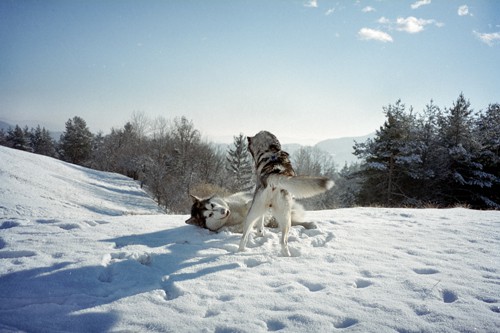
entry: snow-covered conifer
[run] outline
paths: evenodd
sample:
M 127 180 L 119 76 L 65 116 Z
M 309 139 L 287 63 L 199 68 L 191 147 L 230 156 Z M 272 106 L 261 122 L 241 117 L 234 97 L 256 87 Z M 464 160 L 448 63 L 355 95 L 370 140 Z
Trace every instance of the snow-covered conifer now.
M 226 168 L 230 177 L 228 186 L 232 192 L 247 191 L 253 187 L 253 174 L 251 158 L 247 148 L 247 138 L 241 132 L 238 136 L 234 136 L 233 147 L 229 147 L 226 155 L 227 164 Z

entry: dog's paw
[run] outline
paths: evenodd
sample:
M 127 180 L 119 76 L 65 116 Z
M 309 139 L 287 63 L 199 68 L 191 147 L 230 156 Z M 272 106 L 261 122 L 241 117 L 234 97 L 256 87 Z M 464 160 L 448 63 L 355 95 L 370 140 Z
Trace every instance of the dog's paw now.
M 290 252 L 288 246 L 283 246 L 282 249 L 282 256 L 287 257 L 291 257 L 291 253 Z

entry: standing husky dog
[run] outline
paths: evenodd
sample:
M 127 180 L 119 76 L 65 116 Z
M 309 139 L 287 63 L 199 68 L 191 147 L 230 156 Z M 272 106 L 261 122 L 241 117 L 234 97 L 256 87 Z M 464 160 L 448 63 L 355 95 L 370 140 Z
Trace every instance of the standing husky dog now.
M 288 245 L 288 232 L 291 225 L 291 213 L 293 198 L 307 198 L 324 192 L 333 186 L 334 182 L 325 177 L 319 177 L 297 176 L 291 164 L 288 153 L 281 150 L 281 145 L 277 138 L 271 133 L 266 131 L 261 131 L 253 137 L 248 137 L 248 147 L 255 163 L 257 182 L 252 205 L 245 220 L 243 232 L 239 247 L 239 251 L 244 251 L 247 243 L 249 234 L 255 223 L 259 220 L 257 225 L 258 233 L 262 235 L 264 224 L 264 216 L 269 209 L 281 229 L 282 234 L 280 242 L 284 256 L 290 256 Z
M 191 210 L 191 215 L 189 219 L 185 221 L 188 224 L 194 225 L 214 231 L 217 231 L 224 227 L 229 231 L 243 233 L 244 222 L 252 203 L 252 197 L 250 192 L 240 192 L 226 197 L 221 197 L 214 195 L 204 199 L 191 195 L 193 202 Z M 307 229 L 313 229 L 317 226 L 311 222 L 302 222 L 304 217 L 304 208 L 299 204 L 294 202 L 292 206 L 291 219 L 292 225 L 300 225 Z M 269 215 L 266 219 L 265 226 L 276 226 L 275 219 Z

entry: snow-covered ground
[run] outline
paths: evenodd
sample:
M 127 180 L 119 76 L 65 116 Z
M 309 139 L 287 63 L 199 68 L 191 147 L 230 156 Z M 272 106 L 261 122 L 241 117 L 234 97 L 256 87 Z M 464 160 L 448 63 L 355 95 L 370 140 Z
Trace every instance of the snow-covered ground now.
M 263 238 L 251 238 L 247 252 L 236 252 L 240 235 L 227 232 L 215 233 L 184 224 L 187 216 L 163 215 L 135 182 L 119 175 L 97 172 L 44 157 L 0 147 L 0 332 L 266 332 L 500 332 L 500 212 L 459 209 L 437 210 L 362 208 L 307 212 L 308 219 L 317 223 L 318 229 L 308 230 L 298 227 L 291 229 L 290 244 L 292 258 L 281 257 L 277 231 L 269 229 Z

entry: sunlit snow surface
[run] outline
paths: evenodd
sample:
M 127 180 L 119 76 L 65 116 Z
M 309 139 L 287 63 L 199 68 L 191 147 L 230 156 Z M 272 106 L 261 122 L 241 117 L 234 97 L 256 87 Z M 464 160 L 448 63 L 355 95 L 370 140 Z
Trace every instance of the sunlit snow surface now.
M 115 174 L 97 172 L 44 157 L 0 147 L 0 332 L 266 332 L 500 332 L 500 212 L 459 209 L 437 210 L 362 208 L 307 212 L 308 219 L 317 223 L 319 229 L 307 230 L 297 226 L 290 231 L 291 258 L 280 257 L 279 232 L 269 228 L 263 238 L 251 238 L 246 252 L 237 252 L 240 235 L 227 232 L 215 233 L 183 223 L 187 216 L 162 215 L 156 206 L 133 181 Z

